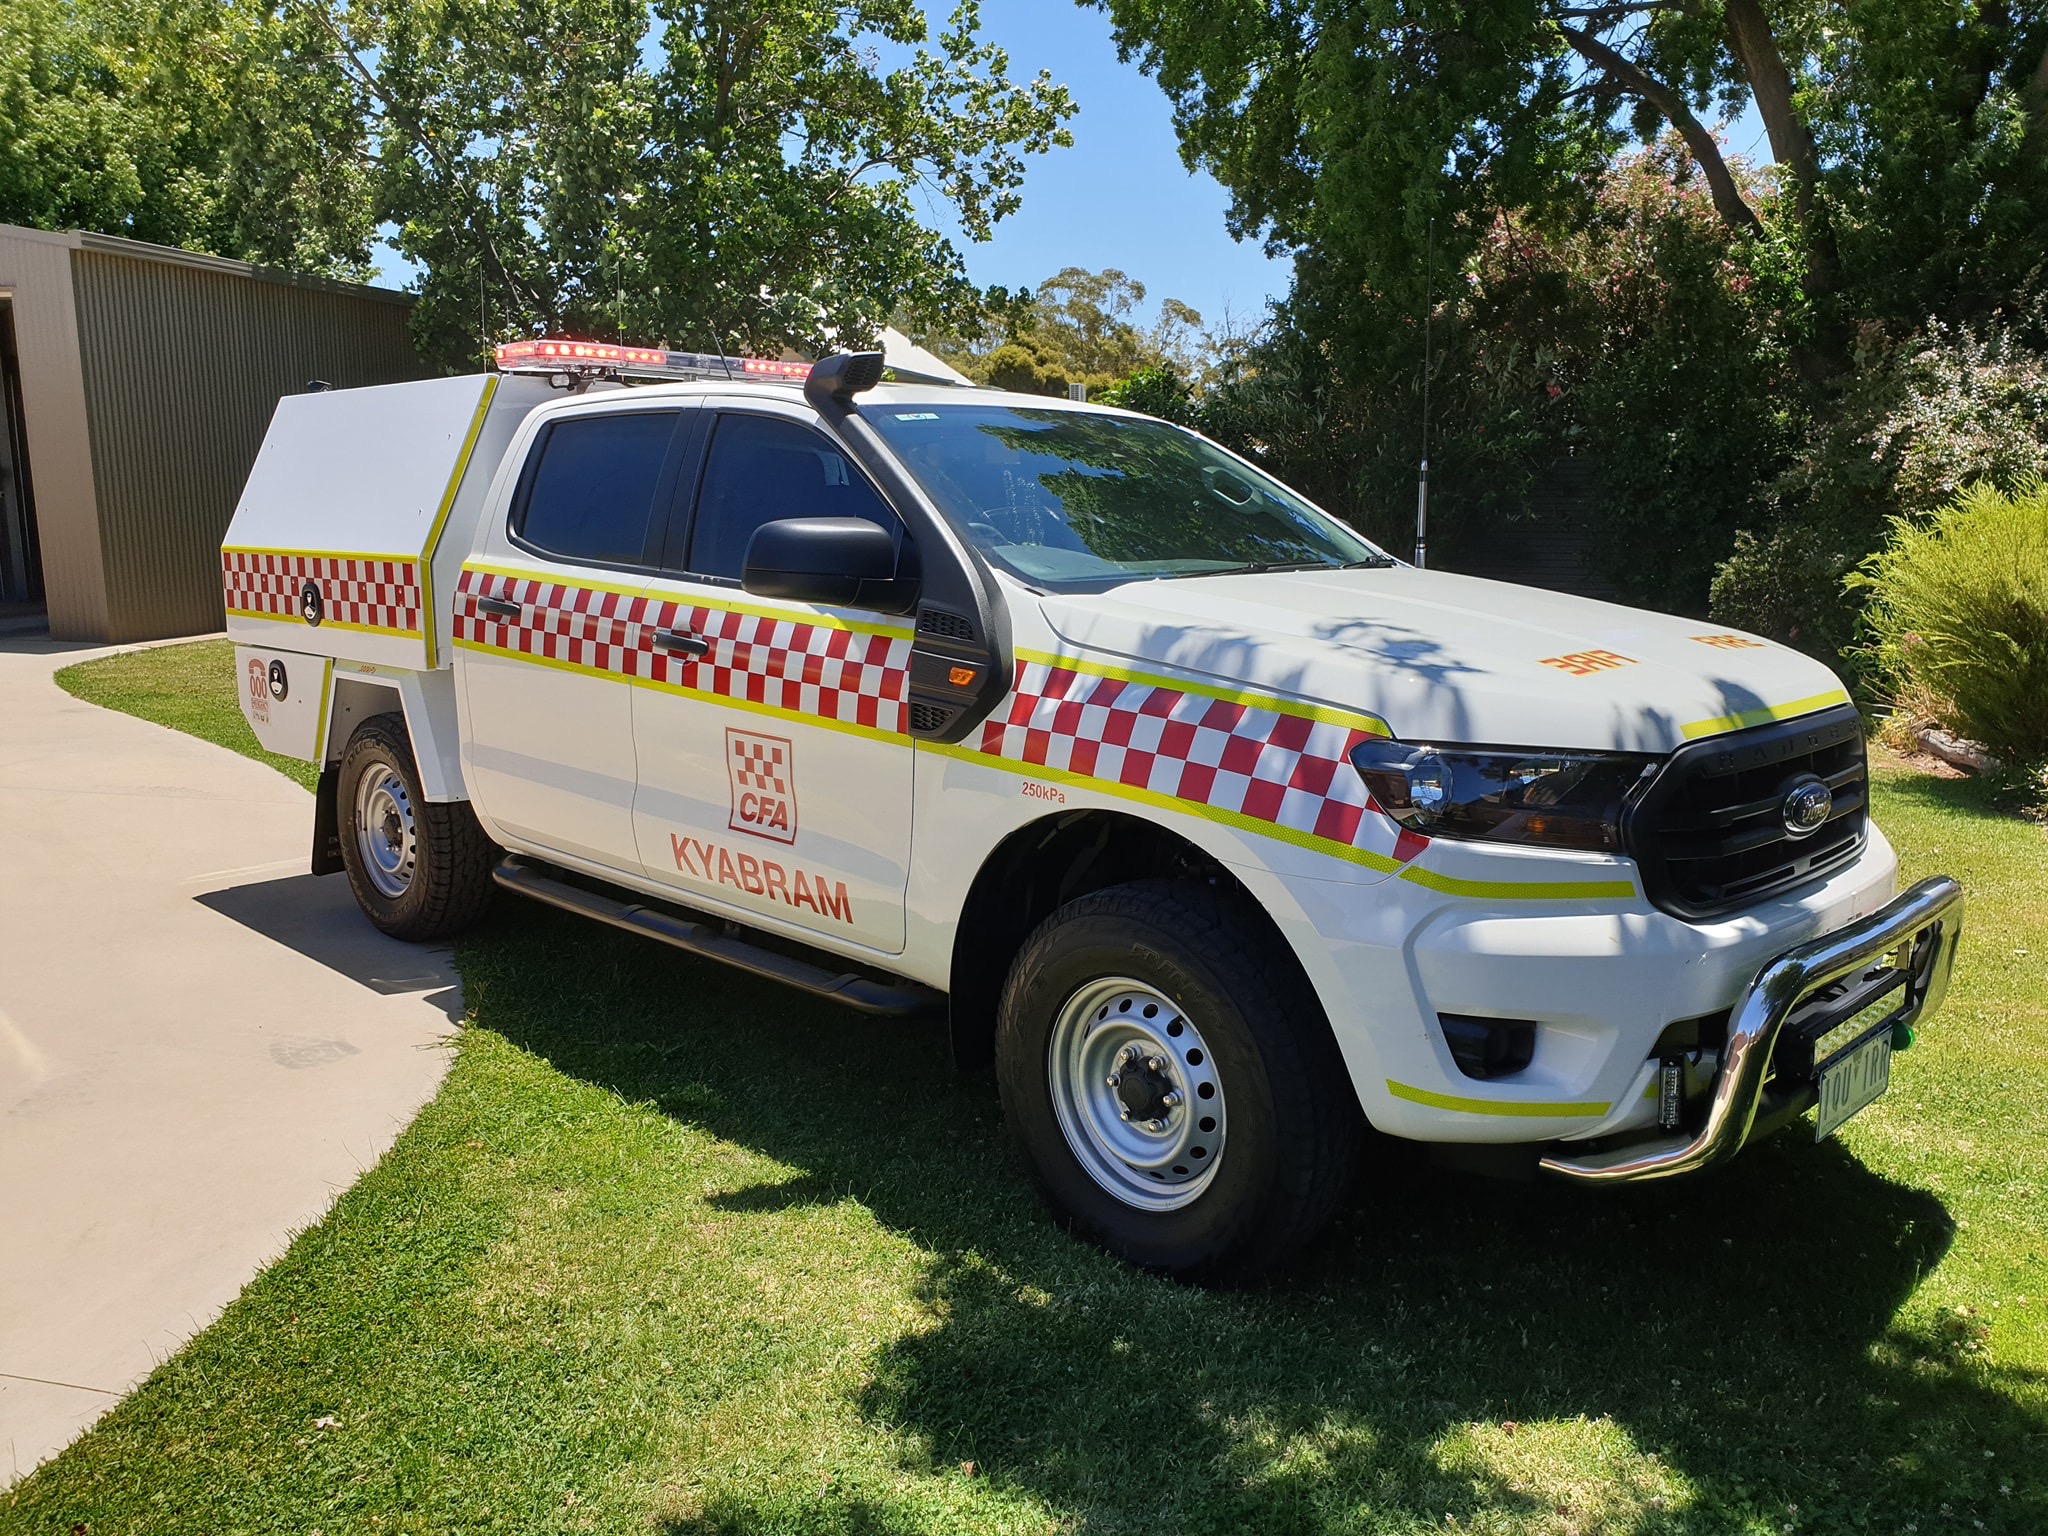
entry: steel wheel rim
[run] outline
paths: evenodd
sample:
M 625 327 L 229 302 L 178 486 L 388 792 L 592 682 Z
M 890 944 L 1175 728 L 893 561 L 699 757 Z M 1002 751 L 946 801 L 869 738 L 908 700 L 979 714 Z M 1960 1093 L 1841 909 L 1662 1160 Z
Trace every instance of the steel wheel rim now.
M 1225 1095 L 1210 1048 L 1191 1019 L 1157 989 L 1127 977 L 1095 980 L 1077 990 L 1059 1010 L 1048 1045 L 1048 1073 L 1053 1107 L 1068 1145 L 1093 1181 L 1124 1204 L 1145 1211 L 1166 1212 L 1191 1204 L 1212 1184 L 1226 1147 Z M 1160 1088 L 1178 1096 L 1171 1104 L 1159 1101 Z
M 414 811 L 405 783 L 396 770 L 387 765 L 374 764 L 359 777 L 355 796 L 354 837 L 364 875 L 382 896 L 394 899 L 403 897 L 410 888 L 417 863 L 417 838 Z

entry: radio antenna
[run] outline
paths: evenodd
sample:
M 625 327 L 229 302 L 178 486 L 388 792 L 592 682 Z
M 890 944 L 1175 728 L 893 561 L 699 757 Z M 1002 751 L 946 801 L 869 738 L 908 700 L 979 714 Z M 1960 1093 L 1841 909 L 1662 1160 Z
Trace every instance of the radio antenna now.
M 1430 341 L 1433 304 L 1433 237 L 1434 217 L 1429 221 L 1426 239 L 1425 280 L 1425 303 L 1423 332 L 1421 446 L 1415 537 L 1415 566 L 1426 569 L 1429 463 L 1428 450 L 1429 412 L 1432 354 Z
M 725 370 L 728 382 L 734 378 L 731 364 L 724 351 L 722 333 L 716 328 L 711 328 L 713 333 L 714 350 Z

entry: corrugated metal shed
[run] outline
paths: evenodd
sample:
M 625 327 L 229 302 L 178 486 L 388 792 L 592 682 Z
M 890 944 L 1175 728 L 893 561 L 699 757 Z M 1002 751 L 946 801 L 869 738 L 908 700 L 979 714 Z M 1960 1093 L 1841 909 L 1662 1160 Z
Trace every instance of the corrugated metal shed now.
M 60 638 L 124 641 L 214 630 L 222 624 L 218 547 L 277 400 L 317 378 L 341 387 L 391 382 L 427 374 L 409 338 L 407 296 L 376 289 L 294 277 L 220 259 L 87 233 L 48 233 L 0 226 L 0 300 L 11 301 L 20 363 L 20 383 L 51 633 Z

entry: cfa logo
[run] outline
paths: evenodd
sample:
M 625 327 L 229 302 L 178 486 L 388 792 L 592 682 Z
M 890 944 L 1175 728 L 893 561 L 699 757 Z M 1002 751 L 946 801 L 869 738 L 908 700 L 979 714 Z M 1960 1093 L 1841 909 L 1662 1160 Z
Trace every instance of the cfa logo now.
M 797 831 L 797 809 L 793 778 L 793 749 L 789 739 L 726 728 L 726 745 L 731 794 L 730 829 L 793 845 Z

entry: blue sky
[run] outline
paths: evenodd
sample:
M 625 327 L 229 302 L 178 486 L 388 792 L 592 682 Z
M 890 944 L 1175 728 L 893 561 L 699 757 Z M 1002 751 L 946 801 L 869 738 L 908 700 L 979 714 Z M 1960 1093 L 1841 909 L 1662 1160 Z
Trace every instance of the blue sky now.
M 1292 263 L 1268 258 L 1256 242 L 1234 242 L 1224 227 L 1228 195 L 1207 173 L 1190 173 L 1181 163 L 1166 97 L 1154 81 L 1118 60 L 1106 15 L 1064 0 L 982 0 L 982 34 L 1008 51 L 1012 79 L 1027 79 L 1043 68 L 1071 91 L 1080 110 L 1071 124 L 1075 145 L 1029 161 L 1021 211 L 997 225 L 991 242 L 967 243 L 937 201 L 926 209 L 926 220 L 952 237 L 976 284 L 1031 287 L 1066 266 L 1120 269 L 1147 288 L 1146 319 L 1169 295 L 1191 305 L 1213 326 L 1228 312 L 1241 321 L 1257 322 L 1267 301 L 1287 291 Z M 1723 131 L 1729 151 L 1768 158 L 1762 127 L 1753 107 Z M 380 279 L 394 287 L 410 281 L 411 267 L 387 249 L 379 249 Z M 949 0 L 926 0 L 935 30 L 950 9 Z
M 1213 325 L 1228 307 L 1236 316 L 1255 320 L 1289 286 L 1291 262 L 1269 260 L 1256 242 L 1236 243 L 1225 230 L 1226 192 L 1206 173 L 1190 174 L 1181 162 L 1167 98 L 1154 81 L 1118 60 L 1106 15 L 1063 0 L 982 0 L 982 34 L 1009 51 L 1012 79 L 1027 79 L 1043 68 L 1069 87 L 1080 110 L 1070 125 L 1076 144 L 1030 163 L 1021 211 L 998 226 L 990 243 L 968 245 L 934 208 L 930 221 L 954 236 L 976 283 L 1031 287 L 1066 266 L 1117 267 L 1146 285 L 1149 308 L 1168 295 L 1192 305 Z M 940 0 L 927 9 L 935 18 L 945 6 Z

